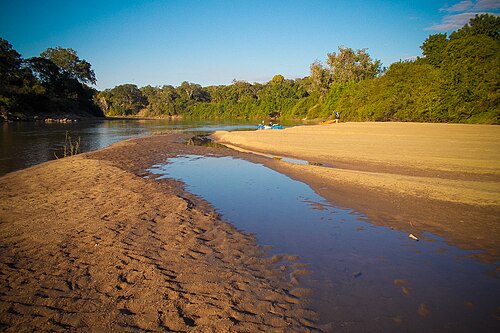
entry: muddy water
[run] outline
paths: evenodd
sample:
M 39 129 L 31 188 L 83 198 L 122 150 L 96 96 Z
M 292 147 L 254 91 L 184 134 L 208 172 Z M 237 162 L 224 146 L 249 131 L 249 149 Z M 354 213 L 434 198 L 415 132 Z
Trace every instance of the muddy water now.
M 340 209 L 328 203 L 308 186 L 261 165 L 229 157 L 205 157 L 188 155 L 170 159 L 164 165 L 154 165 L 150 171 L 160 177 L 174 178 L 185 182 L 188 190 L 210 202 L 224 218 L 241 230 L 255 234 L 259 243 L 272 246 L 272 253 L 299 254 L 300 261 L 308 264 L 312 273 L 302 278 L 302 282 L 313 290 L 313 308 L 319 312 L 324 331 L 347 332 L 495 332 L 500 328 L 500 286 L 495 265 L 484 264 L 470 257 L 473 253 L 449 245 L 442 239 L 431 234 L 418 241 L 410 239 L 407 234 L 371 224 L 365 217 L 351 210 Z

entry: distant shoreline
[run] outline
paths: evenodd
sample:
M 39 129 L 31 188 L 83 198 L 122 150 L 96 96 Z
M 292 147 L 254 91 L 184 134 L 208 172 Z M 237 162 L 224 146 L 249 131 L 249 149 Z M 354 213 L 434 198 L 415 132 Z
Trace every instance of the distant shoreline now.
M 35 122 L 58 123 L 65 123 L 82 121 L 103 120 L 161 120 L 165 119 L 174 120 L 181 120 L 183 116 L 152 117 L 125 117 L 121 116 L 117 117 L 110 116 L 98 117 L 90 114 L 86 115 L 80 114 L 39 114 L 35 115 L 17 114 L 11 114 L 4 115 L 0 118 L 0 122 Z
M 64 123 L 100 120 L 107 120 L 111 121 L 116 120 L 137 120 L 141 121 L 150 120 L 166 120 L 177 121 L 186 119 L 184 115 L 148 116 L 108 116 L 100 117 L 87 113 L 82 112 L 78 113 L 38 114 L 15 113 L 9 112 L 0 114 L 0 123 L 29 122 Z M 273 121 L 280 123 L 286 123 L 287 121 L 296 122 L 309 125 L 315 125 L 319 124 L 326 125 L 334 123 L 333 117 L 310 119 L 292 118 L 277 119 Z M 254 121 L 260 123 L 263 117 L 256 117 L 252 119 L 226 118 L 198 118 L 194 117 L 189 119 L 195 120 L 218 121 L 234 120 L 237 121 Z M 470 123 L 438 122 L 413 122 L 409 121 L 403 123 L 436 124 L 451 124 L 474 125 L 479 125 L 500 126 L 496 124 Z M 353 121 L 353 123 L 399 123 L 395 121 Z

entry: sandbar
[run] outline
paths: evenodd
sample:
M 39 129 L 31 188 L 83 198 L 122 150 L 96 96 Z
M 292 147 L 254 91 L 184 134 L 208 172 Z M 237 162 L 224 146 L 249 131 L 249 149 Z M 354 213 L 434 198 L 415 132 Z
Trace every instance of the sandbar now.
M 462 248 L 480 251 L 477 255 L 482 261 L 495 262 L 500 259 L 500 138 L 500 127 L 488 125 L 437 124 L 415 123 L 369 123 L 346 123 L 290 127 L 283 130 L 223 131 L 216 132 L 212 136 L 216 141 L 239 151 L 272 157 L 267 159 L 265 164 L 296 179 L 311 185 L 315 191 L 329 200 L 332 204 L 353 209 L 367 216 L 371 222 L 421 236 L 426 231 L 431 232 Z M 296 164 L 278 160 L 283 157 L 293 158 L 308 161 L 308 165 Z
M 252 235 L 243 233 L 221 219 L 209 204 L 185 191 L 179 182 L 167 179 L 155 180 L 145 169 L 179 154 L 221 154 L 221 149 L 187 146 L 183 134 L 166 134 L 120 142 L 108 148 L 45 163 L 0 177 L 0 328 L 6 332 L 43 331 L 108 332 L 146 331 L 151 332 L 253 332 L 264 331 L 287 332 L 316 332 L 317 314 L 309 309 L 307 297 L 309 291 L 301 287 L 297 278 L 303 267 L 296 258 L 284 255 L 269 256 Z

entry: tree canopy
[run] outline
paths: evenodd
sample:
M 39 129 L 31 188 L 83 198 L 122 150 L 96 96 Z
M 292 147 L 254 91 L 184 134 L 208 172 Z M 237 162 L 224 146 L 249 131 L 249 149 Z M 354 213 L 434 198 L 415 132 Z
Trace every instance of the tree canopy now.
M 28 108 L 34 105 L 57 105 L 62 101 L 90 108 L 94 101 L 106 115 L 127 116 L 177 116 L 197 118 L 228 118 L 251 119 L 273 118 L 290 119 L 323 119 L 331 117 L 335 111 L 341 112 L 343 120 L 360 121 L 408 121 L 482 123 L 500 124 L 500 17 L 484 14 L 471 19 L 469 23 L 449 35 L 442 33 L 430 35 L 421 45 L 423 56 L 413 61 L 400 61 L 383 70 L 379 60 L 373 60 L 367 49 L 355 50 L 341 45 L 336 52 L 328 53 L 324 63 L 318 60 L 310 64 L 310 76 L 291 80 L 278 73 L 266 83 L 253 83 L 237 80 L 228 85 L 202 87 L 198 84 L 185 81 L 176 87 L 169 85 L 153 87 L 147 86 L 140 88 L 133 84 L 124 84 L 99 92 L 94 91 L 84 84 L 95 83 L 95 75 L 89 63 L 79 58 L 73 49 L 49 48 L 38 57 L 23 60 L 7 41 L 0 39 L 0 110 Z
M 54 48 L 49 48 L 40 54 L 40 57 L 50 60 L 57 66 L 62 73 L 83 83 L 96 84 L 96 78 L 94 72 L 91 68 L 91 64 L 86 61 L 79 58 L 76 52 L 70 48 L 65 48 L 58 47 Z
M 0 114 L 3 119 L 32 119 L 36 116 L 47 114 L 75 114 L 100 116 L 104 115 L 102 110 L 98 108 L 94 101 L 95 90 L 89 87 L 85 83 L 96 83 L 96 78 L 89 62 L 80 59 L 74 50 L 61 48 L 47 49 L 38 57 L 23 59 L 19 53 L 13 49 L 11 44 L 4 39 L 0 38 Z
M 141 88 L 142 97 L 135 93 L 133 98 L 143 107 L 139 112 L 137 106 L 124 108 L 116 102 L 117 87 L 99 94 L 109 109 L 108 114 L 137 114 L 155 116 L 164 115 L 203 118 L 241 118 L 245 119 L 277 117 L 284 119 L 323 119 L 332 117 L 334 111 L 340 111 L 343 120 L 360 121 L 408 121 L 431 122 L 500 123 L 499 97 L 500 54 L 498 34 L 500 18 L 492 15 L 478 15 L 462 28 L 451 34 L 432 34 L 421 45 L 423 57 L 413 61 L 401 61 L 393 64 L 382 72 L 380 60 L 373 60 L 366 49 L 355 50 L 344 46 L 339 47 L 337 52 L 328 53 L 325 65 L 317 60 L 310 65 L 310 76 L 288 81 L 283 75 L 277 74 L 267 83 L 252 83 L 235 80 L 230 85 L 204 87 L 184 81 L 180 86 L 148 87 Z
M 420 121 L 441 122 L 485 123 L 500 124 L 500 70 L 500 42 L 499 38 L 500 26 L 500 17 L 492 15 L 478 15 L 462 28 L 450 34 L 432 34 L 421 45 L 423 56 L 415 61 L 395 63 L 381 76 L 370 79 L 363 79 L 343 90 L 343 93 L 334 95 L 330 92 L 338 91 L 338 87 L 330 86 L 330 91 L 324 104 L 337 108 L 346 120 Z
M 367 48 L 354 51 L 354 50 L 350 48 L 341 46 L 338 53 L 333 52 L 327 55 L 327 59 L 329 74 L 333 83 L 347 83 L 358 82 L 367 79 L 375 78 L 380 73 L 381 69 L 380 60 L 373 61 L 367 52 Z

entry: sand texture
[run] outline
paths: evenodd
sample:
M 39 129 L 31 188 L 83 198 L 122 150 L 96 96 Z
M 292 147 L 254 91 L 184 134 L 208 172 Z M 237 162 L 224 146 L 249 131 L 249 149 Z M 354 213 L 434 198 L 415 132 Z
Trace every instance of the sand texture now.
M 0 327 L 4 332 L 53 331 L 109 332 L 147 331 L 241 332 L 273 331 L 280 332 L 302 332 L 315 331 L 316 314 L 307 308 L 306 297 L 308 291 L 301 288 L 296 278 L 300 264 L 281 256 L 268 257 L 252 236 L 240 232 L 220 219 L 207 204 L 183 191 L 182 186 L 175 181 L 144 178 L 146 168 L 171 156 L 183 153 L 205 153 L 211 149 L 202 147 L 187 147 L 176 134 L 122 142 L 101 151 L 45 163 L 25 170 L 11 173 L 0 178 Z
M 263 130 L 247 132 L 216 132 L 212 138 L 238 150 L 278 157 L 290 157 L 322 165 L 301 165 L 268 159 L 266 164 L 297 179 L 308 183 L 319 193 L 335 204 L 354 209 L 367 215 L 372 222 L 415 233 L 430 231 L 466 249 L 478 249 L 482 251 L 481 259 L 497 262 L 500 258 L 500 138 L 500 126 L 481 125 L 398 123 L 341 123 L 337 124 L 292 127 L 282 130 Z

